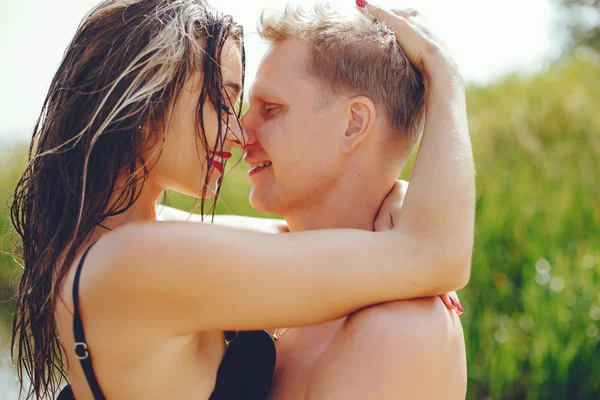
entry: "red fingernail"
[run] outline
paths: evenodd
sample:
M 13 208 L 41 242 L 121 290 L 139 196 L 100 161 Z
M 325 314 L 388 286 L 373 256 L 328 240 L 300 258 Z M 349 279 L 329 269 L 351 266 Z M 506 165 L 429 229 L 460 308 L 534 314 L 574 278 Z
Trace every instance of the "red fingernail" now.
M 449 297 L 451 302 L 453 306 L 458 308 L 458 304 L 457 304 L 456 300 L 455 300 L 451 297 Z
M 459 312 L 462 313 L 464 312 L 462 307 L 460 303 L 458 301 L 457 303 L 457 307 Z
M 362 8 L 366 7 L 368 3 L 367 2 L 366 0 L 356 0 L 356 3 L 357 7 Z

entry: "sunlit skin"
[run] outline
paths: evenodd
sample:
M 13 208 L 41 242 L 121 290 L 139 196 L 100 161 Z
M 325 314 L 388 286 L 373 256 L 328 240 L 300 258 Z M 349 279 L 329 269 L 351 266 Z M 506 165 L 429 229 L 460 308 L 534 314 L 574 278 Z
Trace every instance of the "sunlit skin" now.
M 195 197 L 201 197 L 204 182 L 203 178 L 209 162 L 205 157 L 205 151 L 196 133 L 196 120 L 198 101 L 202 87 L 202 75 L 196 72 L 186 83 L 181 94 L 174 107 L 170 127 L 162 153 L 153 173 L 153 183 L 164 189 L 168 188 Z M 208 142 L 211 146 L 215 144 L 218 124 L 223 124 L 223 134 L 227 132 L 225 121 L 229 118 L 230 135 L 240 135 L 239 126 L 235 121 L 234 106 L 239 100 L 241 85 L 241 53 L 239 44 L 230 39 L 225 45 L 222 55 L 224 61 L 222 70 L 225 87 L 232 106 L 223 110 L 215 110 L 212 104 L 208 101 L 204 103 L 205 129 Z M 212 195 L 216 191 L 217 182 L 223 171 L 218 166 L 213 171 L 208 186 L 207 195 Z M 222 156 L 215 156 L 215 162 L 221 165 L 224 161 Z M 208 150 L 217 151 L 219 146 Z M 225 146 L 223 151 L 227 152 L 229 148 Z
M 409 150 L 392 144 L 392 133 L 380 108 L 366 97 L 347 95 L 325 97 L 327 92 L 320 82 L 305 71 L 311 55 L 309 43 L 298 39 L 290 39 L 272 44 L 262 62 L 250 91 L 250 108 L 242 119 L 248 141 L 245 151 L 245 161 L 250 164 L 249 178 L 252 184 L 250 199 L 252 207 L 284 216 L 292 232 L 336 227 L 371 230 L 381 202 L 392 186 Z M 456 313 L 445 308 L 439 297 L 374 306 L 351 316 L 323 324 L 289 329 L 277 342 L 278 358 L 270 400 L 316 398 L 343 399 L 370 393 L 377 397 L 383 389 L 387 398 L 402 398 L 402 393 L 412 393 L 413 389 L 427 397 L 427 377 L 438 373 L 435 384 L 445 388 L 449 399 L 463 396 L 466 373 L 464 341 L 460 322 Z M 444 374 L 439 374 L 439 365 L 444 365 Z
M 186 89 L 176 102 L 166 143 L 135 204 L 126 213 L 106 219 L 92 233 L 82 248 L 97 241 L 86 258 L 81 277 L 79 302 L 89 350 L 93 358 L 94 371 L 107 398 L 209 398 L 214 388 L 217 372 L 225 351 L 223 330 L 254 330 L 270 326 L 307 325 L 334 320 L 366 306 L 396 299 L 443 293 L 465 285 L 464 265 L 416 252 L 414 242 L 405 226 L 382 227 L 386 232 L 377 233 L 349 230 L 312 232 L 295 236 L 258 234 L 235 229 L 178 222 L 156 222 L 155 203 L 164 189 L 173 189 L 199 198 L 207 165 L 201 141 L 196 141 L 194 123 L 200 77 L 191 75 Z M 54 312 L 69 381 L 77 399 L 92 399 L 88 383 L 74 352 L 72 286 L 79 253 L 66 277 Z M 232 82 L 231 89 L 241 84 L 240 49 L 232 43 L 226 46 L 222 60 L 224 80 Z M 208 141 L 214 141 L 216 129 L 228 110 L 210 110 L 205 114 Z M 392 214 L 398 219 L 398 194 L 394 192 L 387 210 L 382 212 L 387 222 Z M 144 156 L 151 165 L 160 150 L 150 140 Z M 228 151 L 241 133 L 232 125 L 223 150 Z M 424 236 L 417 243 L 438 248 L 443 242 Z M 370 264 L 376 256 L 381 262 L 380 274 L 373 274 Z M 208 194 L 216 188 L 219 171 L 213 171 Z M 332 257 L 344 266 L 344 275 L 331 263 Z M 314 292 L 315 285 L 326 287 L 328 291 Z M 347 248 L 358 249 L 360 245 L 365 247 L 351 254 Z M 399 277 L 412 276 L 410 282 Z
M 404 201 L 399 186 L 385 201 L 375 226 L 382 225 L 377 233 L 356 229 L 324 230 L 276 235 L 185 222 L 156 222 L 155 203 L 163 190 L 172 189 L 198 197 L 202 192 L 207 163 L 201 141 L 196 141 L 195 115 L 200 77 L 190 76 L 188 88 L 177 101 L 173 114 L 178 116 L 167 137 L 165 146 L 134 206 L 122 215 L 110 217 L 91 233 L 82 249 L 97 241 L 88 254 L 81 276 L 79 305 L 95 373 L 106 398 L 209 398 L 214 389 L 217 372 L 225 350 L 223 330 L 250 330 L 280 326 L 308 326 L 336 320 L 366 307 L 395 300 L 434 296 L 460 288 L 468 282 L 472 244 L 472 168 L 463 168 L 470 163 L 470 145 L 465 144 L 463 131 L 456 129 L 456 134 L 439 137 L 422 147 L 413 176 L 430 177 L 413 180 Z M 55 318 L 69 380 L 78 400 L 92 398 L 88 384 L 73 350 L 73 306 L 71 292 L 73 276 L 80 257 L 76 257 L 65 278 L 55 310 Z M 226 47 L 221 61 L 225 81 L 241 85 L 239 51 Z M 438 122 L 452 128 L 463 126 L 464 114 L 459 106 L 455 111 L 442 107 L 434 113 Z M 367 144 L 357 124 L 352 124 L 353 133 L 342 147 L 342 153 L 348 155 Z M 208 141 L 214 141 L 216 128 L 226 114 L 226 109 L 206 113 Z M 440 195 L 448 192 L 447 182 L 457 189 L 451 198 L 444 201 L 443 211 L 449 218 L 442 218 L 423 199 L 438 202 Z M 144 155 L 149 164 L 157 160 L 159 150 L 151 139 Z M 355 112 L 365 122 L 373 106 L 363 101 Z M 234 144 L 240 133 L 232 126 L 224 151 Z M 219 168 L 209 182 L 208 196 L 216 189 Z M 331 165 L 335 173 L 342 171 L 343 164 L 338 160 Z M 431 160 L 441 160 L 443 170 Z M 454 217 L 467 222 L 456 225 Z M 392 219 L 397 222 L 392 226 L 385 226 Z
M 94 308 L 97 319 L 87 320 L 85 312 L 91 308 L 83 295 L 83 316 L 87 337 L 94 356 L 94 369 L 105 395 L 110 398 L 111 393 L 119 393 L 122 398 L 140 398 L 140 382 L 128 374 L 142 374 L 147 393 L 143 398 L 165 398 L 169 396 L 180 398 L 208 398 L 213 388 L 217 370 L 225 350 L 222 332 L 208 332 L 183 335 L 176 337 L 166 335 L 154 325 L 148 325 L 142 315 L 138 315 L 139 322 L 133 326 L 129 320 L 97 318 L 102 309 Z M 138 222 L 156 220 L 155 203 L 165 189 L 175 190 L 198 198 L 201 196 L 207 164 L 204 148 L 195 133 L 196 113 L 202 82 L 202 75 L 194 74 L 188 80 L 174 107 L 170 126 L 162 151 L 143 188 L 140 198 L 126 213 L 106 219 L 102 224 L 107 228 L 113 230 L 121 226 Z M 73 266 L 63 283 L 62 302 L 57 303 L 55 314 L 61 343 L 65 349 L 73 349 L 72 296 L 71 291 L 75 269 Z M 226 42 L 222 54 L 223 76 L 229 98 L 234 104 L 239 95 L 242 68 L 240 45 L 231 39 Z M 69 380 L 77 399 L 92 399 L 87 381 L 78 361 L 70 350 L 63 354 Z M 226 111 L 222 110 L 218 113 L 208 101 L 204 106 L 204 112 L 207 138 L 209 143 L 215 143 L 218 123 L 222 123 L 225 132 Z M 95 258 L 92 251 L 87 259 L 82 283 L 85 294 L 85 274 L 102 265 L 102 259 Z M 217 187 L 220 171 L 213 169 L 206 196 L 212 195 Z M 110 232 L 104 228 L 96 228 L 87 245 L 97 241 Z M 151 147 L 146 150 L 145 157 L 151 164 L 158 156 L 159 147 Z M 239 126 L 234 123 L 229 125 L 233 132 L 239 135 Z M 224 161 L 222 157 L 216 157 L 216 161 Z M 153 354 L 142 358 L 140 354 Z M 225 144 L 224 152 L 230 148 Z M 122 370 L 114 365 L 123 366 Z
M 156 220 L 155 202 L 166 189 L 173 190 L 197 198 L 201 198 L 205 184 L 204 179 L 208 165 L 203 144 L 196 132 L 196 117 L 199 98 L 202 87 L 202 74 L 194 73 L 187 80 L 174 106 L 164 144 L 160 147 L 161 140 L 149 140 L 149 146 L 143 156 L 150 165 L 157 163 L 150 171 L 149 178 L 144 186 L 139 200 L 126 213 L 106 219 L 102 225 L 112 229 L 125 223 L 141 220 Z M 223 76 L 227 95 L 233 105 L 239 101 L 242 69 L 240 44 L 232 39 L 226 41 L 222 52 Z M 223 132 L 233 136 L 240 136 L 240 128 L 233 115 L 229 115 L 230 124 L 226 126 L 227 111 L 232 112 L 234 110 L 222 110 L 218 113 L 210 102 L 205 102 L 204 107 L 205 132 L 209 144 L 214 144 L 217 136 L 218 124 L 222 124 Z M 218 181 L 222 174 L 218 169 L 213 168 L 206 192 L 207 197 L 212 196 L 217 188 Z M 218 155 L 214 160 L 218 163 L 224 163 L 226 156 Z M 97 235 L 90 243 L 96 240 L 105 232 L 99 230 Z M 223 151 L 227 152 L 230 148 L 226 140 Z M 149 136 L 157 133 L 149 132 Z M 213 147 L 208 151 L 216 151 Z
M 389 190 L 399 169 L 397 163 L 390 162 L 392 157 L 384 153 L 387 136 L 381 135 L 365 140 L 373 130 L 382 130 L 387 121 L 377 114 L 375 105 L 368 99 L 358 95 L 329 100 L 326 89 L 305 71 L 309 48 L 303 42 L 291 40 L 269 48 L 249 92 L 249 108 L 243 118 L 248 143 L 245 149 L 245 160 L 251 167 L 249 178 L 252 185 L 250 203 L 254 208 L 278 214 L 285 218 L 291 230 L 300 230 L 338 227 L 340 217 L 367 220 L 372 225 L 375 214 L 371 211 L 377 208 Z M 352 203 L 341 199 L 355 196 L 359 190 L 369 193 L 370 204 L 367 210 L 354 207 Z M 354 118 L 369 118 L 369 125 L 365 134 L 352 134 Z M 263 168 L 254 166 L 269 161 L 272 165 Z

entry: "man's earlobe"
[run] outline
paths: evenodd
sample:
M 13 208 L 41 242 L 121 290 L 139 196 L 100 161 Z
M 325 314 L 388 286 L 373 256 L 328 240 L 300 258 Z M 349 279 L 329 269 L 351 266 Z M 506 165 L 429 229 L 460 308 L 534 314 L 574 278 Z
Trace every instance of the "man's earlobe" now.
M 351 103 L 349 104 L 347 109 L 348 115 L 348 125 L 342 147 L 342 151 L 348 153 L 354 150 L 359 145 L 367 139 L 373 129 L 375 120 L 375 108 L 373 103 L 369 98 L 362 96 L 358 96 L 351 99 Z

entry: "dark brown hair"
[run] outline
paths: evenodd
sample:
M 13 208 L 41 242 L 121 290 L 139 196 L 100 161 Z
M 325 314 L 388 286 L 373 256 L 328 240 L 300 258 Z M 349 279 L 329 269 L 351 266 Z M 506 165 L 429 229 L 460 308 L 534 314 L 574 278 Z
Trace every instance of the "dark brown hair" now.
M 396 139 L 412 146 L 417 142 L 424 106 L 424 82 L 421 74 L 416 67 L 411 64 L 396 40 L 395 33 L 391 27 L 355 10 L 348 15 L 335 11 L 330 6 L 321 4 L 309 9 L 288 6 L 281 12 L 268 10 L 261 15 L 259 26 L 259 36 L 272 42 L 296 38 L 306 40 L 312 47 L 312 58 L 308 67 L 310 73 L 317 78 L 333 94 L 358 94 L 366 96 L 376 102 L 385 110 Z
M 18 291 L 12 338 L 12 354 L 23 390 L 25 373 L 31 383 L 26 398 L 54 396 L 65 374 L 57 338 L 54 310 L 61 285 L 77 253 L 93 231 L 105 218 L 123 213 L 135 203 L 156 159 L 146 161 L 142 155 L 149 145 L 162 148 L 174 105 L 187 79 L 195 72 L 203 72 L 203 88 L 198 102 L 196 132 L 210 160 L 215 156 L 208 149 L 223 150 L 226 128 L 219 124 L 216 143 L 208 143 L 204 125 L 203 104 L 209 100 L 228 125 L 228 114 L 221 111 L 233 106 L 226 96 L 219 62 L 225 41 L 231 37 L 242 44 L 242 62 L 244 63 L 242 28 L 228 16 L 221 14 L 202 0 L 114 0 L 102 2 L 84 18 L 52 81 L 31 141 L 28 166 L 17 184 L 11 209 L 12 222 L 19 237 L 17 252 L 23 263 L 23 274 Z M 203 192 L 204 199 L 212 171 L 209 161 Z M 239 124 L 240 104 L 235 119 Z

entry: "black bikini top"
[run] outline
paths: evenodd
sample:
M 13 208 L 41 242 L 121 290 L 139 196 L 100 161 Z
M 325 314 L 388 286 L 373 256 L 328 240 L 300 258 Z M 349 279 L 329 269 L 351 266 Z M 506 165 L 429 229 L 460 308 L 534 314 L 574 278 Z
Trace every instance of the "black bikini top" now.
M 225 339 L 228 346 L 218 371 L 214 391 L 208 400 L 265 400 L 269 392 L 275 367 L 276 353 L 274 344 L 269 334 L 264 331 L 243 331 L 241 332 L 225 332 Z M 87 255 L 95 242 L 85 252 L 79 262 L 74 279 L 73 290 L 73 297 L 74 311 L 73 326 L 75 343 L 74 352 L 79 360 L 95 400 L 106 400 L 93 370 L 92 359 L 85 338 L 85 333 L 79 310 L 79 283 L 82 266 Z M 72 388 L 68 384 L 60 393 L 56 400 L 75 400 Z

